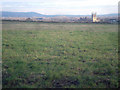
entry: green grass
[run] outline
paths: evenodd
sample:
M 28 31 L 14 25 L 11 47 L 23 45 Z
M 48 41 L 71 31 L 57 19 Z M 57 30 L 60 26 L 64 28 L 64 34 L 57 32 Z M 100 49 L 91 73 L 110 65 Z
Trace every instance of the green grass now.
M 3 51 L 2 59 L 3 65 L 3 88 L 11 87 L 18 88 L 16 87 L 23 88 L 54 88 L 58 87 L 69 88 L 91 88 L 95 87 L 99 88 L 112 87 L 118 87 L 118 36 L 117 25 L 107 24 L 90 24 L 68 23 L 46 23 L 24 22 L 11 22 L 3 21 L 3 41 L 2 45 Z

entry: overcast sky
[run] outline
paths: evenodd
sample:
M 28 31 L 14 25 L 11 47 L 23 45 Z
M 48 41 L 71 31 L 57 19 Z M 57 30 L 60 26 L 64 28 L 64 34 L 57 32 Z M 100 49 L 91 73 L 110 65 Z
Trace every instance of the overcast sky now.
M 91 14 L 93 12 L 97 12 L 97 14 L 102 14 L 117 13 L 118 11 L 118 1 L 120 0 L 2 0 L 2 10 L 5 11 L 23 12 L 37 12 L 42 14 L 51 15 L 56 15 L 61 14 L 61 15 L 65 14 L 69 15 L 67 14 L 78 15 L 82 15 Z

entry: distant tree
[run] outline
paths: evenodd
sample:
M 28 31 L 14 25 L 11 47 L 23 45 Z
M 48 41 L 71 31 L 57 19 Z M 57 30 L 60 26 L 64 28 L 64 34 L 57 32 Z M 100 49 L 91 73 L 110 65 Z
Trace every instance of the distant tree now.
M 32 21 L 32 19 L 31 18 L 27 18 L 26 21 Z

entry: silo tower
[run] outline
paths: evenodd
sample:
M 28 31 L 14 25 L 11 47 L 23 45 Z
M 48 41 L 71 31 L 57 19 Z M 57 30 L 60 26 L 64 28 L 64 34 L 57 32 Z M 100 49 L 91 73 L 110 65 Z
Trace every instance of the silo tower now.
M 97 20 L 96 13 L 92 13 L 92 22 L 97 22 Z

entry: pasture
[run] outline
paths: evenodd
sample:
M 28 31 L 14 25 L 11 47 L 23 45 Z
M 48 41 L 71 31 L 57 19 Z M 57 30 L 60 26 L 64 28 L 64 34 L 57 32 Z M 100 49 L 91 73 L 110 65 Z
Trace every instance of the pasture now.
M 91 24 L 69 23 L 50 23 L 28 22 L 7 21 L 3 21 L 2 42 L 2 70 L 3 76 L 2 80 L 3 88 L 10 88 L 8 87 L 15 88 L 62 88 L 99 88 L 114 87 L 112 88 L 118 87 L 118 29 L 117 25 L 109 24 Z

